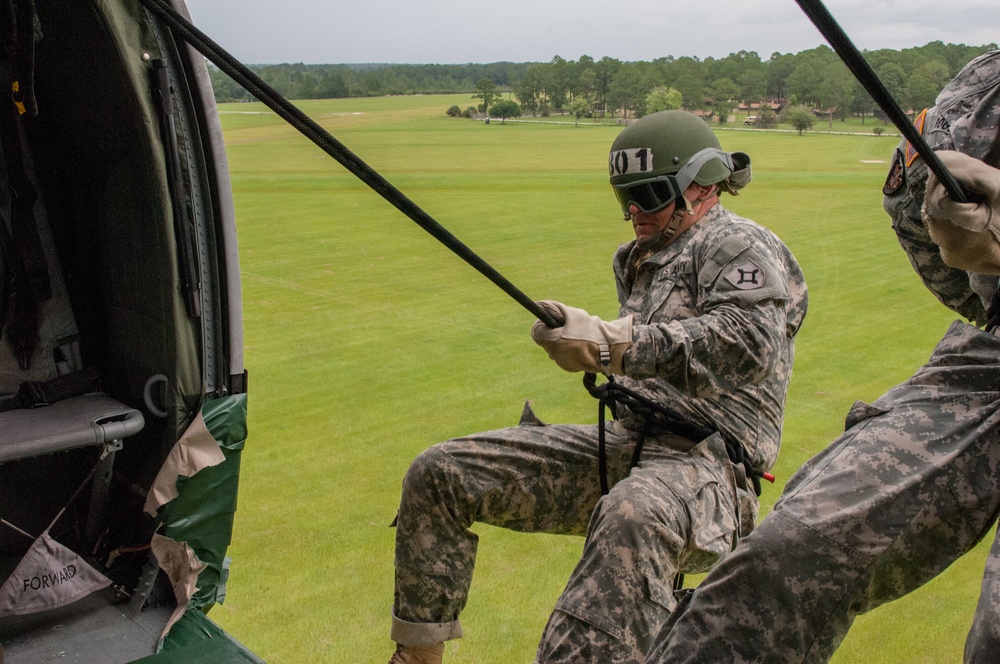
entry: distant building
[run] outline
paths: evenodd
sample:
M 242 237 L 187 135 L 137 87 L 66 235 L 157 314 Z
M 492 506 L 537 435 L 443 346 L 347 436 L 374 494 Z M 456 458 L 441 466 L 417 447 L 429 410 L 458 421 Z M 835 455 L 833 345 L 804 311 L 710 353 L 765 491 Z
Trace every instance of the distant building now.
M 781 112 L 787 105 L 787 99 L 783 98 L 774 98 L 759 102 L 741 103 L 737 108 L 737 112 L 751 115 L 758 116 L 761 110 L 769 108 L 777 114 Z

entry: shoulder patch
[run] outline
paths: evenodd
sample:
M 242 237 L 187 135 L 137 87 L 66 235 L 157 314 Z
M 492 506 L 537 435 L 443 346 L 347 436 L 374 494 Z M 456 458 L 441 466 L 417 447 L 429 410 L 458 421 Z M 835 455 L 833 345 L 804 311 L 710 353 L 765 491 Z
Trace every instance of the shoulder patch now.
M 897 147 L 893 156 L 886 180 L 882 189 L 884 196 L 891 196 L 900 190 L 905 183 L 905 177 L 906 169 L 904 165 L 904 160 L 903 151 Z
M 911 166 L 912 164 L 919 155 L 913 146 L 907 141 L 905 154 L 906 160 L 905 162 L 907 167 Z M 928 109 L 925 108 L 916 118 L 914 121 L 914 126 L 922 136 L 924 128 Z
M 764 286 L 764 271 L 752 261 L 748 260 L 735 266 L 725 275 L 725 279 L 738 289 L 743 290 L 751 290 L 760 288 Z

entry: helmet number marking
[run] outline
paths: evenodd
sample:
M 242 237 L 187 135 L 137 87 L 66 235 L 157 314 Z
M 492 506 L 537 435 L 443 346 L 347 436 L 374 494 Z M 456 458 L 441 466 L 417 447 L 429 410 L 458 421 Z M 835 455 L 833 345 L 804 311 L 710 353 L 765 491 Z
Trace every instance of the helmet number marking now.
M 609 175 L 614 176 L 649 172 L 653 170 L 653 154 L 651 148 L 631 148 L 611 152 L 609 156 Z

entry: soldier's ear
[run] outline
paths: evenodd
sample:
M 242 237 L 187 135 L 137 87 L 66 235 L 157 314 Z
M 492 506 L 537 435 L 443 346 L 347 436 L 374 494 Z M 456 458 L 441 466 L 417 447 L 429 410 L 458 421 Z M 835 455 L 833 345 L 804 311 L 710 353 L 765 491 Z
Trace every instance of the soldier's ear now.
M 718 193 L 718 185 L 714 184 L 710 184 L 708 185 L 698 185 L 698 194 L 695 200 L 704 200 L 709 198 Z

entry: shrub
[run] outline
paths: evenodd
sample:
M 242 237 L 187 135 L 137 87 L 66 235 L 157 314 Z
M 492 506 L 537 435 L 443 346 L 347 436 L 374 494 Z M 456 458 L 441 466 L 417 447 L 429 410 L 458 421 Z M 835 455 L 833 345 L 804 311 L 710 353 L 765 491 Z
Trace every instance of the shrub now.
M 774 128 L 778 123 L 778 118 L 773 109 L 765 107 L 760 112 L 757 118 L 757 126 L 764 129 Z

